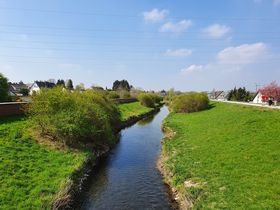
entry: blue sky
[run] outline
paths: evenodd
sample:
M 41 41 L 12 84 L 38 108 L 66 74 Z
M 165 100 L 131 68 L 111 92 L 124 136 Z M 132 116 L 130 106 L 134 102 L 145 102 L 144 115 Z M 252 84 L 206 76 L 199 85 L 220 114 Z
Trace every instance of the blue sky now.
M 107 1 L 85 0 L 81 1 L 59 0 L 38 1 L 32 0 L 7 0 L 0 2 L 0 72 L 4 73 L 11 81 L 18 81 L 31 82 L 35 80 L 60 79 L 66 79 L 70 78 L 77 84 L 82 82 L 88 87 L 93 84 L 110 87 L 115 79 L 126 79 L 136 87 L 158 90 L 173 88 L 184 91 L 195 90 L 229 89 L 235 86 L 245 86 L 253 91 L 256 84 L 263 85 L 275 80 L 280 83 L 280 0 L 213 0 L 209 1 L 201 0 L 145 0 L 137 1 L 129 0 Z

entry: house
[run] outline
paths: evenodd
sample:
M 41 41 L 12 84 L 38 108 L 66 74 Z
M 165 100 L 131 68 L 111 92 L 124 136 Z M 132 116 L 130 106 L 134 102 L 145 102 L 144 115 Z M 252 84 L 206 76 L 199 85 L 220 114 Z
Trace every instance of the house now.
M 219 91 L 219 95 L 218 93 L 215 99 L 221 101 L 227 101 L 228 99 L 228 98 L 230 91 Z
M 9 86 L 9 95 L 12 96 L 22 96 L 23 94 L 22 95 L 21 90 L 26 89 L 28 89 L 28 86 L 21 81 L 18 83 L 11 83 L 10 81 Z
M 167 93 L 165 90 L 161 90 L 163 91 L 160 91 L 160 96 L 164 97 L 165 95 L 166 97 Z
M 209 92 L 208 95 L 209 99 L 215 99 L 215 100 L 225 91 L 211 91 L 213 92 Z
M 267 99 L 267 97 L 263 95 L 258 91 L 255 96 L 253 100 L 253 103 L 260 104 L 264 103 Z
M 49 89 L 55 87 L 55 83 L 50 82 L 46 81 L 35 81 L 30 88 L 29 94 L 32 95 L 35 91 L 35 93 L 39 93 L 42 89 Z

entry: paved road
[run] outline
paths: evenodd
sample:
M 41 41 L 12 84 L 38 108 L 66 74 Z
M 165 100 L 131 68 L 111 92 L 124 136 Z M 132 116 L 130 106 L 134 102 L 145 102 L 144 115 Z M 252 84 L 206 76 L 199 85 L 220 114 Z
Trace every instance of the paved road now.
M 228 103 L 237 104 L 251 106 L 266 108 L 271 109 L 279 109 L 280 111 L 280 106 L 271 106 L 263 104 L 248 103 L 244 102 L 227 101 L 214 100 L 210 100 L 212 101 L 219 102 Z

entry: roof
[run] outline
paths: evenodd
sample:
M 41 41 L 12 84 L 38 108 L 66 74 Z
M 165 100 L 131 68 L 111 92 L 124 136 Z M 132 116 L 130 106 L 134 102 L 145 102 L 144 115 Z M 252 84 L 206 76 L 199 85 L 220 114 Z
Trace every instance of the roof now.
M 44 81 L 35 81 L 35 82 L 38 86 L 40 88 L 52 88 L 56 85 L 55 84 L 50 82 Z
M 28 89 L 27 85 L 22 82 L 18 82 L 20 83 L 9 83 L 9 90 L 14 93 L 19 93 L 21 89 Z

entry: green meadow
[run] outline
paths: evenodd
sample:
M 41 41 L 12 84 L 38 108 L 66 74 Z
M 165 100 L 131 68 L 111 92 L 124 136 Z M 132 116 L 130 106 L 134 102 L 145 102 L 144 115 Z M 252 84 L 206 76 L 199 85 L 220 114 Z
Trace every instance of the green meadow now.
M 212 103 L 210 109 L 199 112 L 188 114 L 171 113 L 164 122 L 164 126 L 171 128 L 176 134 L 170 139 L 165 139 L 163 147 L 163 155 L 168 158 L 164 163 L 165 167 L 172 173 L 171 181 L 172 185 L 183 195 L 192 200 L 194 209 L 280 209 L 280 115 L 280 111 L 231 104 L 217 103 Z
M 0 205 L 0 209 L 48 209 L 54 197 L 59 191 L 64 182 L 72 175 L 74 171 L 81 167 L 88 155 L 88 152 L 69 148 L 60 149 L 42 144 L 37 143 L 36 139 L 30 135 L 29 129 L 31 125 L 29 120 L 25 117 L 7 117 L 5 118 L 0 118 Z M 151 110 L 142 106 L 137 103 L 124 104 L 119 106 L 124 120 L 130 117 L 142 114 Z

